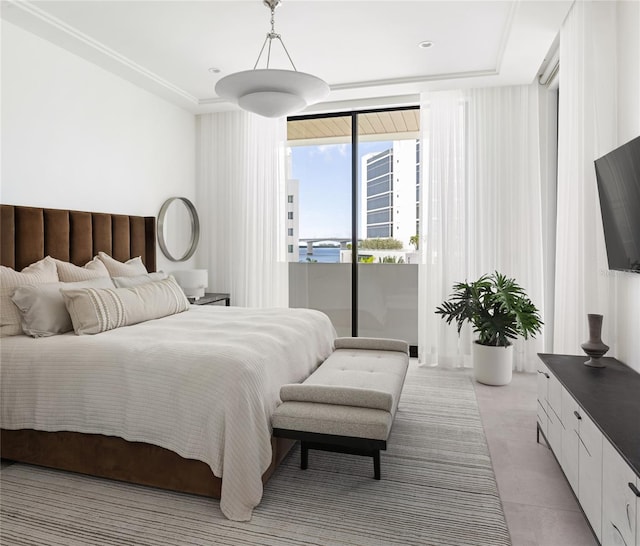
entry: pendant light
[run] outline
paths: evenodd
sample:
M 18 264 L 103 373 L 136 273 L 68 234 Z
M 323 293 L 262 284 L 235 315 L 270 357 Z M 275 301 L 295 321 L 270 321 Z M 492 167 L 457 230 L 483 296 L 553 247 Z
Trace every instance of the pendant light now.
M 214 89 L 218 96 L 236 103 L 243 109 L 270 118 L 282 117 L 299 111 L 310 105 L 321 101 L 329 92 L 329 86 L 320 78 L 297 70 L 280 35 L 275 32 L 275 10 L 282 0 L 262 0 L 271 12 L 271 30 L 267 35 L 253 69 L 232 74 L 219 80 Z M 269 69 L 271 46 L 274 39 L 280 42 L 294 70 Z M 268 42 L 266 68 L 261 69 L 256 68 Z

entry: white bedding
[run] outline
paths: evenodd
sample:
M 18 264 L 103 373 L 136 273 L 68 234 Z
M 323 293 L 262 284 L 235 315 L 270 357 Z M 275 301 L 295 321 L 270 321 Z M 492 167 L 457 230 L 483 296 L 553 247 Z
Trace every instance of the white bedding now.
M 161 446 L 186 457 L 206 462 L 217 477 L 223 476 L 220 507 L 227 518 L 242 521 L 250 519 L 252 511 L 262 498 L 262 475 L 271 462 L 270 417 L 278 403 L 281 384 L 303 381 L 332 351 L 335 331 L 326 315 L 317 311 L 302 309 L 252 309 L 212 306 L 191 306 L 190 311 L 94 335 L 77 336 L 72 333 L 37 339 L 21 336 L 3 338 L 0 345 L 1 369 L 2 427 L 8 429 L 28 428 L 46 431 L 70 431 L 111 435 Z

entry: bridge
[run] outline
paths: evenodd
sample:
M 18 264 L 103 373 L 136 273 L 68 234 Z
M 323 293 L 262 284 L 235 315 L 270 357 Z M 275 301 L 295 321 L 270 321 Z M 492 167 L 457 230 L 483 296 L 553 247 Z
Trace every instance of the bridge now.
M 299 243 L 306 243 L 307 247 L 307 255 L 313 255 L 313 244 L 321 242 L 332 242 L 339 243 L 341 250 L 346 250 L 348 249 L 347 245 L 352 242 L 352 238 L 350 237 L 337 238 L 333 237 L 326 238 L 305 238 L 299 239 Z

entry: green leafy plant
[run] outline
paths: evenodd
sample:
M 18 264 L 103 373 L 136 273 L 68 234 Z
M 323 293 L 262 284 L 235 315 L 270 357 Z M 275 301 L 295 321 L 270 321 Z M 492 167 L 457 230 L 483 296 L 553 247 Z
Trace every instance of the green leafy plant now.
M 376 250 L 388 250 L 403 249 L 403 243 L 397 239 L 391 238 L 372 238 L 362 240 L 359 244 L 359 248 L 363 249 Z
M 367 256 L 360 255 L 359 257 L 358 255 L 358 262 L 361 263 L 374 263 L 375 257 L 371 255 Z
M 419 250 L 419 236 L 417 235 L 412 235 L 409 240 L 409 244 L 413 245 L 415 247 L 416 251 Z
M 478 343 L 482 345 L 507 347 L 511 344 L 510 339 L 534 337 L 541 329 L 542 323 L 538 310 L 515 280 L 496 272 L 490 275 L 484 275 L 472 283 L 463 282 L 454 284 L 450 298 L 437 307 L 435 313 L 441 315 L 448 325 L 456 321 L 458 334 L 465 322 L 471 323 L 473 329 L 479 336 Z
M 378 259 L 379 263 L 405 264 L 404 263 L 404 259 L 402 257 L 390 256 L 385 256 Z

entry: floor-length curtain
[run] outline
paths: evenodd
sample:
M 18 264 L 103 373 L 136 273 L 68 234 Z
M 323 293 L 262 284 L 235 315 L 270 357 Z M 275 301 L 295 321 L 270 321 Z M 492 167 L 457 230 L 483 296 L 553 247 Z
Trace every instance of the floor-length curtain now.
M 616 91 L 616 2 L 576 2 L 564 23 L 560 35 L 560 70 L 558 160 L 557 251 L 556 259 L 554 352 L 566 354 L 581 354 L 580 344 L 588 338 L 587 313 L 604 314 L 602 339 L 612 346 L 616 329 L 614 308 L 615 278 L 609 275 L 599 205 L 593 160 L 616 147 L 617 96 Z
M 234 305 L 253 307 L 288 306 L 285 217 L 286 183 L 284 172 L 286 129 L 286 119 L 271 120 L 242 111 L 232 111 L 198 116 L 197 197 L 202 226 L 202 240 L 198 255 L 199 265 L 209 270 L 209 291 L 230 292 Z
M 455 328 L 447 325 L 434 312 L 450 292 L 453 283 L 467 278 L 469 270 L 468 190 L 466 151 L 466 107 L 463 93 L 459 91 L 430 93 L 421 97 L 421 124 L 420 239 L 418 337 L 419 359 L 422 364 L 450 367 L 464 366 L 468 353 L 465 349 L 468 339 L 467 330 L 460 339 Z
M 434 313 L 435 307 L 449 296 L 454 282 L 475 279 L 483 274 L 498 271 L 516 279 L 544 316 L 544 300 L 540 157 L 537 83 L 532 85 L 425 94 L 422 98 L 422 107 L 426 121 L 423 125 L 424 161 L 421 202 L 422 253 L 420 271 L 419 351 L 422 363 L 456 367 L 469 363 L 473 335 L 468 328 L 458 337 L 454 326 L 448 325 Z M 534 371 L 537 353 L 543 349 L 541 333 L 536 339 L 515 341 L 515 370 Z

